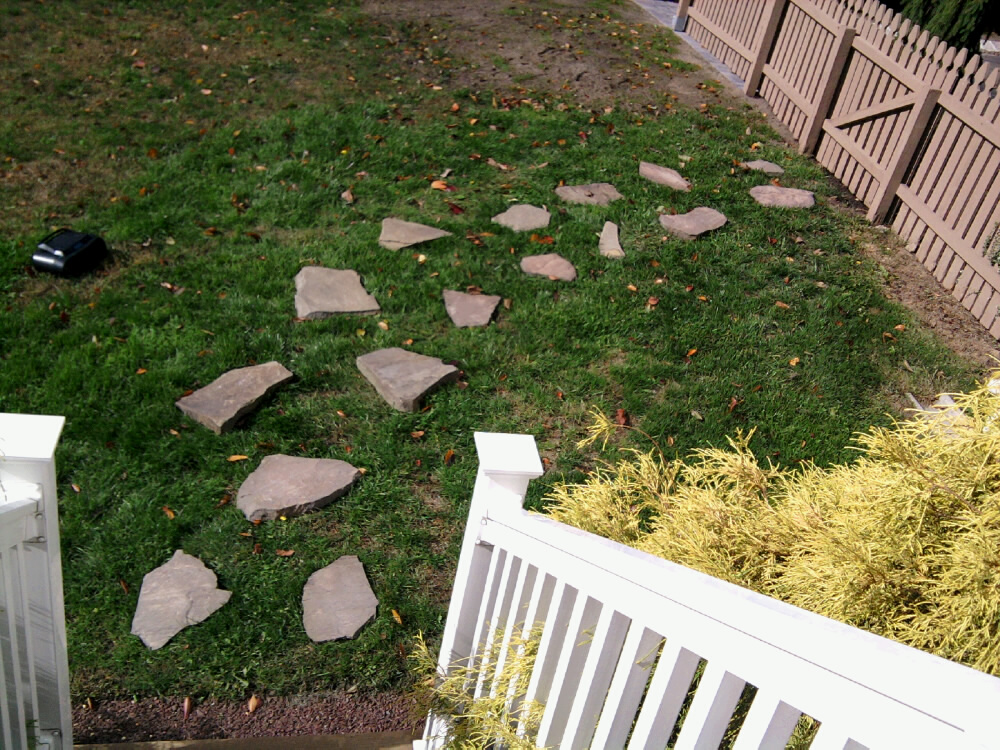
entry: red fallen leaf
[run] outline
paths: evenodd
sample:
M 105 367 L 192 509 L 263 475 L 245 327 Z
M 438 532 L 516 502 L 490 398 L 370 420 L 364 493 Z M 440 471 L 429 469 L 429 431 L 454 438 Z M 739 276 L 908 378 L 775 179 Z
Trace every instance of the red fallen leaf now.
M 444 462 L 446 466 L 450 466 L 454 461 L 455 457 L 455 453 L 453 449 L 448 449 L 444 456 Z
M 69 313 L 64 310 L 59 313 L 59 319 L 61 323 L 68 324 L 70 320 Z
M 452 214 L 458 215 L 464 213 L 465 210 L 461 207 L 455 204 L 450 202 L 446 202 L 446 204 L 449 208 Z
M 276 549 L 276 555 L 280 557 L 290 557 L 295 554 L 295 550 Z
M 257 555 L 261 554 L 263 550 L 262 544 L 260 543 L 255 543 L 252 552 L 252 554 Z
M 689 292 L 693 291 L 694 287 L 693 285 L 687 285 L 685 288 L 686 293 L 687 292 Z
M 556 398 L 559 400 L 563 400 L 564 396 L 563 392 L 561 391 L 557 391 L 556 394 Z
M 174 511 L 167 506 L 162 506 L 163 511 L 168 518 L 168 519 L 173 520 L 176 515 Z
M 542 236 L 536 233 L 532 233 L 530 236 L 530 241 L 541 244 L 554 244 L 554 238 L 548 235 Z
M 151 159 L 159 159 L 159 153 L 156 148 L 150 148 L 147 152 L 147 156 Z
M 127 583 L 124 579 L 119 579 L 119 583 L 122 589 L 124 590 L 125 594 L 129 594 L 129 587 Z
M 752 390 L 752 392 L 758 392 L 763 389 L 761 388 L 764 386 L 760 385 L 756 385 Z
M 624 427 L 628 425 L 629 421 L 629 417 L 625 410 L 621 408 L 616 410 L 615 417 L 615 422 L 620 426 Z
M 778 238 L 768 237 L 768 242 L 772 245 L 776 245 L 778 242 Z

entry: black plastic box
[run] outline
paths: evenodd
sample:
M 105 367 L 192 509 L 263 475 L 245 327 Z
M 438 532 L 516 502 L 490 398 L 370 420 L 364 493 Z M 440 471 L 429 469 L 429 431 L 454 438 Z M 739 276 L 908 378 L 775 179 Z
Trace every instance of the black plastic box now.
M 107 255 L 107 247 L 103 239 L 94 235 L 77 232 L 64 228 L 51 233 L 41 241 L 32 257 L 32 264 L 36 269 L 63 276 L 77 276 L 96 268 Z

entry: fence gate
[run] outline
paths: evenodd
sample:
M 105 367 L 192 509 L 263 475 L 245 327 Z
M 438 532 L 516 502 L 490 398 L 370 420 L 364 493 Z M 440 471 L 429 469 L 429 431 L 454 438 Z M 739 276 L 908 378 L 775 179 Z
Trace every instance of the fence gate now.
M 56 484 L 53 453 L 65 419 L 61 417 L 0 414 L 0 691 L 0 747 L 4 750 L 71 750 L 72 732 L 57 510 Z

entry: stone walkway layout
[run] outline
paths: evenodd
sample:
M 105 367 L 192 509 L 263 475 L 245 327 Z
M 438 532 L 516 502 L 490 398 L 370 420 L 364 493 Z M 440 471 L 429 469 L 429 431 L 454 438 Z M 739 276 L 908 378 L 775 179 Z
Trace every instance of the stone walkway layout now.
M 359 480 L 361 471 L 345 461 L 277 455 L 266 456 L 238 489 L 236 505 L 251 523 L 285 519 L 320 509 L 346 495 Z M 151 649 L 159 649 L 184 628 L 202 621 L 230 600 L 231 593 L 218 588 L 215 574 L 196 558 L 177 550 L 169 561 L 145 575 L 131 630 Z M 359 558 L 349 554 L 312 574 L 302 591 L 303 622 L 307 635 L 316 643 L 353 637 L 376 616 L 378 604 Z M 295 375 L 277 361 L 226 372 L 209 385 L 185 395 L 175 403 L 189 417 L 219 434 L 229 431 Z M 460 369 L 439 359 L 399 348 L 386 348 L 357 357 L 355 366 L 392 408 L 414 413 L 429 392 L 460 377 Z M 365 289 L 356 270 L 306 266 L 295 277 L 295 310 L 299 319 L 319 319 L 334 315 L 368 315 L 381 311 L 378 302 Z M 456 327 L 489 326 L 502 299 L 500 295 L 485 295 L 445 289 L 441 292 L 445 311 Z M 728 218 L 712 207 L 700 206 L 684 214 L 658 216 L 661 226 L 679 240 L 692 240 L 725 226 Z M 452 235 L 447 230 L 394 218 L 385 218 L 378 242 L 385 249 L 396 250 Z M 569 282 L 577 279 L 576 267 L 562 255 L 551 253 L 523 257 L 519 263 L 524 274 Z M 548 227 L 552 216 L 545 208 L 517 203 L 491 220 L 517 233 Z M 816 203 L 812 192 L 770 184 L 751 188 L 750 195 L 761 205 L 790 208 L 808 208 Z M 604 206 L 625 197 L 609 182 L 556 187 L 557 196 L 570 203 Z M 681 192 L 690 192 L 692 184 L 675 170 L 648 162 L 639 162 L 640 177 Z M 603 258 L 624 258 L 617 224 L 605 221 L 596 248 Z M 778 164 L 757 159 L 740 165 L 776 178 L 785 172 Z

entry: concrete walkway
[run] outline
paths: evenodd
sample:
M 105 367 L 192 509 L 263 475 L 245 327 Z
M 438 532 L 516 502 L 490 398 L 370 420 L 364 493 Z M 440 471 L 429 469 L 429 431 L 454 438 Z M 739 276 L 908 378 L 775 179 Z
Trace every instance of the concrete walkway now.
M 412 741 L 418 737 L 407 731 L 345 735 L 330 735 L 229 739 L 174 741 L 159 741 L 144 743 L 98 744 L 75 745 L 76 750 L 412 750 Z

